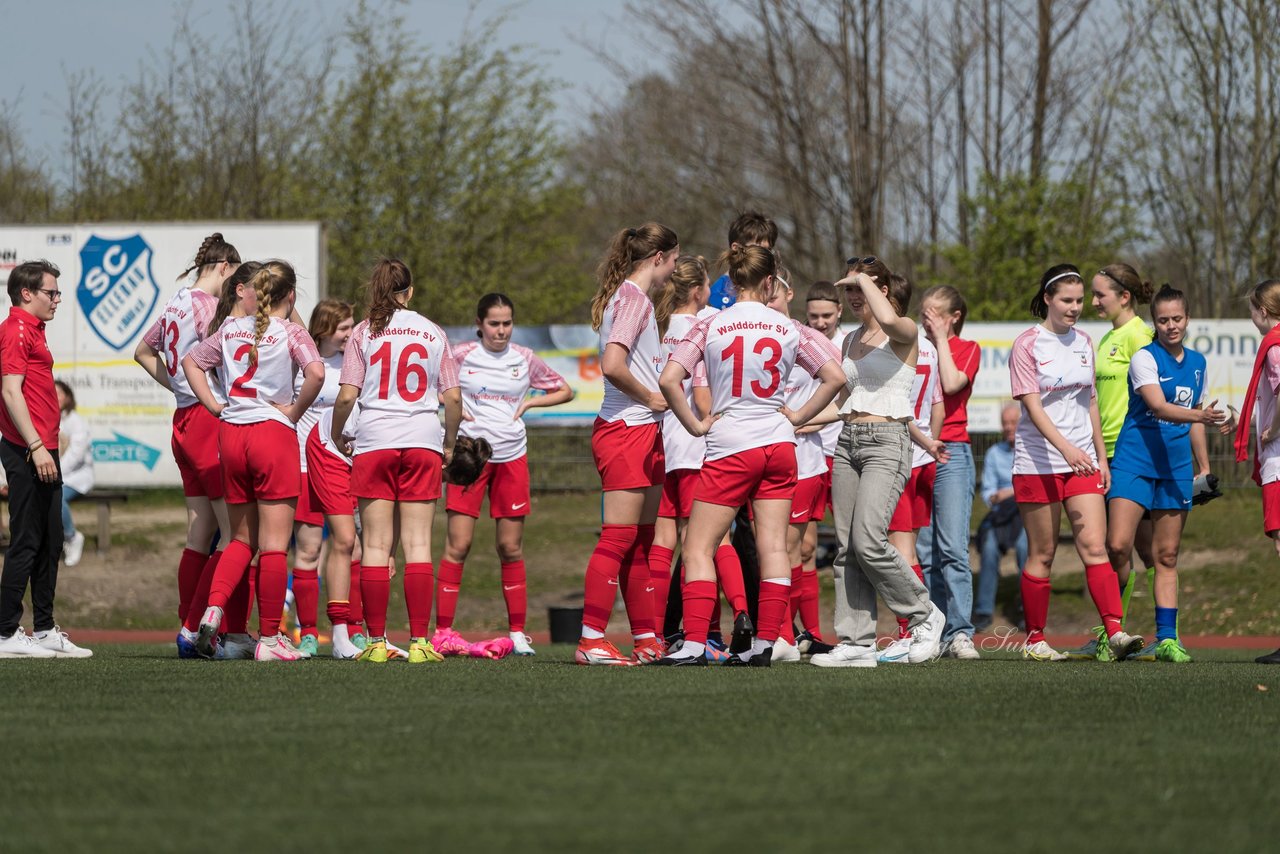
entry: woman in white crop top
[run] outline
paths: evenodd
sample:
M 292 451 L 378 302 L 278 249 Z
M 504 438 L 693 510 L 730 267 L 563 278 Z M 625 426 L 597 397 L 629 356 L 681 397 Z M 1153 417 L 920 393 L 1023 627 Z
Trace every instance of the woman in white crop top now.
M 842 366 L 847 380 L 840 402 L 840 418 L 845 421 L 834 458 L 832 499 L 838 546 L 835 563 L 836 595 L 835 629 L 841 643 L 832 651 L 811 657 L 812 664 L 829 667 L 875 667 L 878 655 L 875 629 L 877 592 L 898 618 L 905 619 L 911 636 L 907 659 L 912 664 L 935 659 L 946 617 L 930 602 L 927 589 L 888 541 L 888 526 L 911 469 L 911 442 L 907 425 L 913 416 L 910 396 L 918 352 L 918 327 L 906 313 L 912 290 L 906 278 L 894 275 L 880 259 L 870 256 L 848 259 L 848 275 L 835 285 L 843 290 L 853 314 L 862 318 L 862 325 L 846 336 Z

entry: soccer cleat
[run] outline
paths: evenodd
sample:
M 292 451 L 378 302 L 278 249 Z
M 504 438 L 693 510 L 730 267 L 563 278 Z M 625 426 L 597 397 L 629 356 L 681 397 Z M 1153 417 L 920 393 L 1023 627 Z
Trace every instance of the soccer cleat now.
M 357 650 L 362 651 L 365 649 L 368 643 L 368 638 L 363 632 L 358 631 L 349 634 L 349 640 L 352 646 L 356 647 Z
M 1099 626 L 1092 630 L 1097 636 L 1080 647 L 1062 653 L 1064 660 L 1079 661 L 1093 661 L 1108 662 L 1113 660 L 1112 651 L 1104 627 Z
M 509 637 L 514 647 L 513 651 L 516 656 L 533 656 L 537 654 L 531 645 L 531 638 L 521 631 L 514 631 L 509 633 Z
M 674 655 L 668 655 L 652 663 L 656 666 L 676 667 L 685 666 L 704 667 L 708 665 L 708 659 L 703 655 L 688 655 L 684 656 Z
M 894 640 L 882 650 L 881 649 L 876 657 L 877 662 L 881 664 L 908 664 L 908 655 L 912 639 L 908 636 Z
M 1157 644 L 1155 655 L 1157 661 L 1175 663 L 1190 663 L 1193 659 L 1175 638 L 1167 638 Z
M 450 627 L 445 628 L 437 628 L 431 639 L 431 644 L 436 652 L 443 656 L 467 656 L 471 645 L 458 633 Z
M 257 646 L 257 640 L 247 633 L 230 633 L 222 637 L 219 647 L 222 655 L 218 656 L 221 660 L 249 660 L 254 659 Z
M 1117 631 L 1108 638 L 1107 644 L 1115 661 L 1121 661 L 1143 648 L 1144 641 L 1141 636 L 1133 636 L 1121 631 Z
M 300 653 L 289 643 L 283 634 L 278 634 L 273 636 L 265 636 L 259 639 L 255 652 L 254 659 L 260 661 L 295 662 L 303 660 Z
M 631 660 L 605 639 L 590 639 L 582 638 L 575 653 L 575 661 L 581 665 L 626 666 L 631 664 Z
M 746 662 L 748 667 L 771 667 L 772 659 L 773 647 L 768 647 L 762 651 L 754 653 Z
M 279 636 L 288 650 L 297 655 L 300 660 L 305 660 L 311 658 L 311 654 L 301 649 L 293 643 L 289 636 L 282 631 Z
M 389 657 L 386 640 L 382 638 L 370 638 L 364 650 L 362 650 L 356 660 L 360 661 L 382 664 L 388 663 Z
M 926 619 L 912 628 L 911 632 L 912 636 L 907 658 L 908 664 L 921 664 L 936 659 L 941 652 L 941 637 L 945 628 L 946 618 L 943 612 L 930 602 L 930 609 Z
M 392 661 L 401 660 L 405 660 L 409 657 L 407 651 L 393 644 L 388 640 L 384 639 L 387 652 L 388 659 Z
M 0 659 L 26 658 L 33 659 L 56 658 L 54 651 L 38 644 L 34 638 L 25 634 L 23 629 L 20 625 L 9 638 L 0 638 Z
M 631 662 L 635 665 L 643 665 L 653 663 L 661 659 L 665 654 L 665 649 L 661 641 L 654 637 L 650 637 L 635 642 Z
M 828 644 L 816 637 L 807 630 L 796 636 L 796 645 L 801 655 L 812 655 L 828 653 L 834 649 L 834 645 Z
M 1156 653 L 1159 642 L 1157 641 L 1148 645 L 1138 652 L 1130 656 L 1127 660 L 1136 661 L 1153 662 L 1157 660 Z
M 725 648 L 722 642 L 709 638 L 704 645 L 704 651 L 703 656 L 709 664 L 722 664 L 729 658 L 730 654 Z M 668 654 L 674 651 L 669 648 Z
M 64 542 L 63 558 L 64 564 L 68 567 L 75 567 L 80 561 L 83 553 L 83 549 L 85 542 L 85 538 L 82 532 L 76 531 L 70 540 Z
M 302 636 L 301 640 L 296 646 L 297 650 L 309 658 L 318 654 L 319 650 L 318 638 L 314 635 L 308 634 Z
M 419 664 L 441 662 L 444 658 L 425 637 L 412 639 L 408 651 L 408 663 L 413 664 Z
M 212 659 L 214 655 L 214 640 L 223 618 L 223 609 L 216 606 L 209 606 L 202 617 L 195 643 L 197 654 L 206 659 Z
M 729 648 L 730 654 L 737 655 L 750 649 L 755 635 L 755 628 L 748 613 L 744 611 L 735 615 L 733 631 Z
M 801 654 L 798 646 L 787 642 L 784 638 L 779 637 L 775 642 L 772 649 L 772 661 L 776 663 L 784 663 L 799 662 L 801 659 Z
M 1255 663 L 1262 664 L 1280 664 L 1280 649 L 1277 649 L 1275 652 L 1254 658 Z
M 176 642 L 179 659 L 193 659 L 200 658 L 197 652 L 193 639 L 189 638 L 180 631 L 176 637 Z
M 980 655 L 969 635 L 957 634 L 948 645 L 945 656 L 961 660 L 980 660 Z
M 1024 643 L 1021 652 L 1023 660 L 1043 662 L 1048 661 L 1060 661 L 1067 660 L 1066 655 L 1053 649 L 1046 641 L 1041 640 L 1034 643 Z
M 51 630 L 45 633 L 43 637 L 36 636 L 35 641 L 42 648 L 52 651 L 57 658 L 85 658 L 92 657 L 92 651 L 78 646 L 71 642 L 65 632 L 61 631 L 60 627 L 56 626 Z
M 868 668 L 877 666 L 877 649 L 873 646 L 855 646 L 847 644 L 838 644 L 830 653 L 815 654 L 810 658 L 809 663 L 816 666 L 827 668 L 841 668 L 845 667 Z

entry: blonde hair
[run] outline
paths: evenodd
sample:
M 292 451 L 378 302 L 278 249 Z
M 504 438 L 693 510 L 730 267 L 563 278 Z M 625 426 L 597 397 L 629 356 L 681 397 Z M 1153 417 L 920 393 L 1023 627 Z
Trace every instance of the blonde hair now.
M 769 276 L 777 276 L 779 268 L 777 257 L 773 250 L 759 245 L 739 246 L 732 247 L 721 256 L 720 265 L 727 265 L 728 274 L 730 281 L 738 291 L 757 291 L 762 282 Z
M 672 275 L 654 298 L 654 311 L 660 337 L 664 336 L 669 326 L 670 317 L 676 309 L 688 303 L 693 291 L 705 284 L 708 274 L 707 262 L 703 256 L 683 255 L 678 259 Z
M 674 231 L 660 223 L 648 222 L 638 228 L 626 228 L 615 234 L 597 270 L 599 286 L 591 304 L 592 328 L 598 331 L 603 323 L 605 310 L 616 292 L 628 275 L 634 271 L 640 262 L 660 252 L 670 252 L 678 246 L 678 238 Z
M 1256 284 L 1249 294 L 1248 300 L 1252 306 L 1263 311 L 1271 318 L 1280 319 L 1280 279 L 1268 279 Z
M 296 273 L 286 261 L 274 260 L 264 263 L 260 269 L 249 279 L 248 284 L 254 288 L 257 301 L 255 319 L 254 342 L 249 355 L 250 364 L 257 364 L 258 346 L 269 325 L 271 310 L 282 302 L 296 289 Z

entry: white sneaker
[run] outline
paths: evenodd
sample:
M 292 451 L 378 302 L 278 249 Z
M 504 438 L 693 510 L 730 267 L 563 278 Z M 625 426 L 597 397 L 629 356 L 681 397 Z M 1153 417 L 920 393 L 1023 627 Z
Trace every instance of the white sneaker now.
M 36 636 L 34 640 L 37 645 L 53 652 L 55 657 L 62 658 L 85 658 L 92 657 L 93 651 L 80 647 L 70 641 L 66 633 L 61 631 L 60 627 L 56 626 L 42 637 Z
M 974 645 L 972 640 L 969 636 L 961 634 L 954 637 L 948 646 L 945 655 L 949 657 L 961 660 L 976 660 L 980 659 L 980 655 Z
M 908 664 L 919 664 L 934 660 L 938 657 L 941 651 L 940 640 L 945 627 L 946 617 L 936 606 L 930 603 L 930 610 L 926 620 L 912 628 L 912 638 L 908 654 Z
M 513 631 L 508 634 L 514 646 L 514 655 L 525 656 L 533 656 L 537 654 L 531 645 L 531 638 L 520 631 Z
M 197 653 L 207 659 L 215 658 L 215 639 L 223 618 L 223 609 L 215 606 L 209 606 L 202 617 L 195 644 Z
M 53 650 L 37 643 L 35 639 L 25 634 L 23 629 L 20 625 L 9 638 L 0 638 L 0 659 L 23 658 L 53 658 L 57 655 Z
M 1024 644 L 1021 653 L 1023 659 L 1033 661 L 1049 661 L 1054 662 L 1067 660 L 1068 656 L 1054 649 L 1045 641 L 1041 640 L 1031 644 Z
M 785 639 L 780 637 L 773 643 L 771 661 L 773 663 L 796 662 L 801 662 L 801 655 L 798 646 L 787 642 Z
M 312 658 L 310 653 L 298 648 L 286 634 L 281 632 L 277 636 L 287 649 L 296 655 L 299 659 L 304 660 Z
M 360 653 L 360 649 L 350 642 L 347 626 L 343 624 L 334 626 L 332 632 L 332 657 L 339 660 L 354 660 Z
M 1107 638 L 1115 661 L 1120 661 L 1128 658 L 1141 650 L 1144 644 L 1144 639 L 1140 636 L 1132 636 L 1123 631 L 1118 631 Z
M 68 567 L 75 567 L 80 561 L 82 556 L 85 539 L 84 535 L 80 531 L 76 531 L 71 539 L 64 542 L 64 564 Z
M 292 662 L 302 660 L 301 654 L 289 644 L 286 637 L 282 634 L 271 636 L 264 636 L 258 642 L 255 650 L 254 659 L 258 661 L 273 661 Z
M 877 667 L 877 652 L 874 646 L 857 646 L 842 643 L 837 645 L 831 652 L 813 655 L 810 659 L 810 663 L 816 666 L 833 668 L 840 667 Z
M 246 633 L 229 634 L 223 637 L 221 647 L 223 660 L 250 660 L 254 659 L 258 641 Z
M 880 664 L 906 664 L 912 640 L 910 635 L 893 641 L 878 653 L 877 659 Z

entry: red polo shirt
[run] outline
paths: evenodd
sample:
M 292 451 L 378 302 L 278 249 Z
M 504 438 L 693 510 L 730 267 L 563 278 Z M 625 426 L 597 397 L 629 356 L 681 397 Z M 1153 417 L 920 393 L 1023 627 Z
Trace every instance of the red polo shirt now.
M 11 307 L 8 317 L 0 325 L 0 375 L 24 375 L 23 394 L 33 425 L 48 450 L 57 451 L 60 415 L 53 375 L 53 358 L 45 337 L 45 323 L 23 308 Z M 6 406 L 0 405 L 0 434 L 5 439 L 22 446 L 28 444 L 14 425 Z

